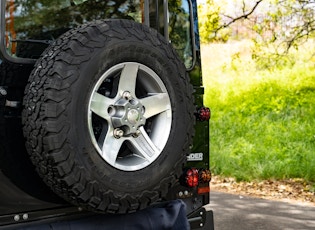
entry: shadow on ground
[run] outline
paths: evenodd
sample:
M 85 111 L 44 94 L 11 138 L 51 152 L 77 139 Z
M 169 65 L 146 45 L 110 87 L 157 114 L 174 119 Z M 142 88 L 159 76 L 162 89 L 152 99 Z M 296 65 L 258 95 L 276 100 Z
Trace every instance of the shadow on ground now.
M 212 209 L 214 212 L 214 218 L 215 230 L 284 230 L 298 230 L 306 229 L 304 230 L 315 229 L 315 206 L 306 206 L 297 204 L 293 204 L 256 198 L 234 195 L 218 192 L 211 192 L 211 199 L 210 204 L 205 207 L 208 209 Z

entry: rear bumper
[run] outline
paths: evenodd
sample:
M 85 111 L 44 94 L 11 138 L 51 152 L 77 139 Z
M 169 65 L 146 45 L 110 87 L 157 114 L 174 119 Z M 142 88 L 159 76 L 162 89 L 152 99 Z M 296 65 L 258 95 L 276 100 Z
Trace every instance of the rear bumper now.
M 13 221 L 9 222 L 5 225 L 0 225 L 0 229 L 11 230 L 36 230 L 49 229 L 53 230 L 68 229 L 84 230 L 87 229 L 100 229 L 104 230 L 121 229 L 172 229 L 180 230 L 187 229 L 213 230 L 213 215 L 212 211 L 207 211 L 202 207 L 191 213 L 187 217 L 186 215 L 184 202 L 177 200 L 178 201 L 166 202 L 163 206 L 159 205 L 155 207 L 129 214 L 115 215 L 102 215 L 84 212 L 71 213 L 70 210 L 64 210 L 63 215 L 55 213 L 55 215 L 45 216 L 42 210 L 37 214 L 42 214 L 43 216 L 31 220 L 31 218 L 27 221 Z M 33 217 L 34 213 L 29 213 L 29 217 Z
M 178 230 L 189 229 L 214 230 L 213 211 L 206 211 L 204 207 L 198 208 L 187 216 L 186 211 L 185 212 L 186 206 L 184 202 L 180 200 L 175 200 L 169 202 L 161 203 L 153 207 L 130 214 L 103 215 L 80 211 L 76 208 L 61 209 L 61 210 L 56 209 L 50 210 L 50 214 L 43 211 L 33 212 L 27 213 L 27 218 L 23 218 L 26 214 L 16 215 L 6 215 L 7 219 L 6 223 L 0 223 L 0 229 L 13 230 L 13 229 L 26 230 L 33 230 L 52 229 L 50 230 L 71 229 L 81 230 L 90 229 L 100 229 L 104 230 L 121 229 L 174 229 Z M 5 220 L 5 216 L 1 216 L 1 221 Z M 23 216 L 21 220 L 16 219 L 19 217 Z

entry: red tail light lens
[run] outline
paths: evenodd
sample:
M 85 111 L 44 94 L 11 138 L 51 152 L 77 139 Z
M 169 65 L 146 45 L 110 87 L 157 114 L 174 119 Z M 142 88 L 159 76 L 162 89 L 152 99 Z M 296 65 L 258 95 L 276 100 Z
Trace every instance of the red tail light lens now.
M 207 121 L 209 120 L 211 116 L 211 112 L 209 108 L 205 107 L 202 107 L 198 109 L 196 116 L 197 116 L 197 120 L 202 121 Z
M 188 169 L 186 173 L 186 184 L 190 187 L 194 187 L 198 186 L 199 178 L 199 174 L 197 169 L 191 168 L 193 169 Z

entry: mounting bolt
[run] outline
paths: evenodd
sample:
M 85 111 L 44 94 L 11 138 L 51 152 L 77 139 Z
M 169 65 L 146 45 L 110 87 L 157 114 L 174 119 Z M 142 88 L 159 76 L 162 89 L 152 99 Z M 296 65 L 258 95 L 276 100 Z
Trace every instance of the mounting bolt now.
M 22 220 L 26 220 L 30 217 L 29 216 L 26 212 L 25 214 L 23 214 L 22 218 L 24 219 Z
M 1 86 L 0 87 L 0 95 L 2 96 L 6 96 L 7 95 L 7 91 L 5 90 L 6 89 Z
M 124 133 L 124 131 L 118 128 L 117 127 L 114 131 L 114 137 L 118 139 L 122 137 L 123 137 Z
M 19 215 L 15 215 L 14 218 L 15 221 L 19 221 L 20 220 L 20 216 Z

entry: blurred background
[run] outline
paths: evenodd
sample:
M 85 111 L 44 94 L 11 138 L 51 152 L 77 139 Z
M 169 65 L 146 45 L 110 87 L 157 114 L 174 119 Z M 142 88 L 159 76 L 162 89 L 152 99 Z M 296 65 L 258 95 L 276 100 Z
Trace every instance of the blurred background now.
M 213 174 L 225 182 L 247 182 L 259 184 L 263 181 L 270 184 L 282 181 L 298 184 L 298 194 L 305 192 L 310 194 L 309 199 L 315 202 L 314 197 L 315 193 L 315 0 L 200 0 L 198 8 L 201 40 L 201 49 L 204 85 L 206 90 L 206 105 L 212 109 L 211 128 L 211 166 Z M 283 192 L 291 192 L 286 190 L 286 185 L 281 185 Z

